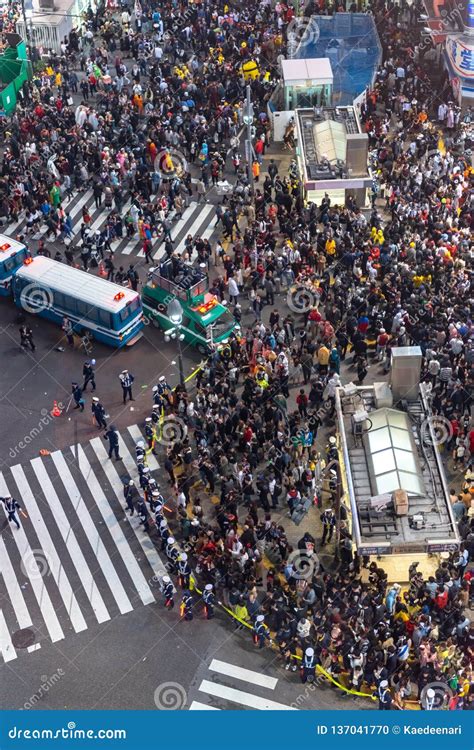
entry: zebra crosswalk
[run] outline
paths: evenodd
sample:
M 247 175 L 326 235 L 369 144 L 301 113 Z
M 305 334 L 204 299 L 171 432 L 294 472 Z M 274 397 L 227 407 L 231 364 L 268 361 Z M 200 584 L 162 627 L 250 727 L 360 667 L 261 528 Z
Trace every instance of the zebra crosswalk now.
M 189 706 L 189 710 L 235 710 L 237 706 L 244 709 L 263 710 L 297 710 L 295 707 L 276 701 L 269 697 L 270 691 L 274 691 L 278 683 L 278 678 L 272 677 L 259 672 L 213 658 L 208 668 L 210 674 L 208 679 L 203 679 L 198 688 L 199 695 L 197 700 L 192 700 Z M 242 690 L 240 683 L 247 683 L 252 686 L 252 692 L 247 688 Z M 227 683 L 232 683 L 237 680 L 238 687 Z M 257 694 L 255 688 L 259 689 Z
M 167 572 L 151 538 L 142 528 L 138 518 L 124 513 L 123 485 L 130 477 L 138 481 L 138 472 L 133 457 L 135 442 L 142 434 L 138 425 L 132 425 L 120 437 L 121 464 L 109 459 L 101 437 L 93 438 L 86 444 L 51 453 L 11 467 L 0 472 L 0 496 L 13 496 L 27 516 L 20 516 L 20 528 L 16 529 L 6 518 L 0 530 L 0 653 L 5 663 L 17 658 L 20 650 L 35 651 L 46 641 L 59 642 L 72 633 L 82 633 L 94 623 L 102 624 L 117 616 L 127 614 L 139 606 L 152 604 L 157 600 L 158 582 Z M 151 455 L 148 462 L 152 472 L 160 468 L 156 459 Z M 26 631 L 30 631 L 26 640 L 18 636 Z
M 215 208 L 212 204 L 192 202 L 186 207 L 180 219 L 173 221 L 171 233 L 175 248 L 179 252 L 183 251 L 186 237 L 190 234 L 194 236 L 199 235 L 204 239 L 211 241 L 219 231 L 215 226 Z M 83 192 L 75 191 L 70 201 L 64 204 L 65 211 L 70 215 L 74 234 L 71 241 L 71 248 L 78 248 L 82 246 L 80 227 L 82 223 L 82 208 L 87 208 L 91 217 L 91 226 L 92 231 L 102 230 L 106 224 L 110 211 L 103 207 L 96 209 L 92 188 Z M 112 251 L 117 255 L 133 255 L 139 258 L 144 258 L 143 241 L 135 234 L 132 238 L 127 237 L 117 238 L 111 242 Z M 5 233 L 11 237 L 26 232 L 26 220 L 23 214 L 17 221 L 5 227 Z M 152 254 L 154 259 L 160 258 L 164 251 L 164 245 L 160 236 L 152 238 Z M 131 201 L 129 198 L 124 205 L 121 212 L 122 217 L 126 216 L 131 206 Z M 43 225 L 40 235 L 44 236 L 46 229 Z

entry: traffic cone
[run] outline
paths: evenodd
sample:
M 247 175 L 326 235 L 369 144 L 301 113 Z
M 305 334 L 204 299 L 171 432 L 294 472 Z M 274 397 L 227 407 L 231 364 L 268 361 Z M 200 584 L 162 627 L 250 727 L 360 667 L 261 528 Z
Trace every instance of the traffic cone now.
M 56 399 L 54 402 L 53 400 L 53 408 L 51 414 L 54 417 L 58 417 L 61 415 L 61 411 L 59 407 L 58 406 Z

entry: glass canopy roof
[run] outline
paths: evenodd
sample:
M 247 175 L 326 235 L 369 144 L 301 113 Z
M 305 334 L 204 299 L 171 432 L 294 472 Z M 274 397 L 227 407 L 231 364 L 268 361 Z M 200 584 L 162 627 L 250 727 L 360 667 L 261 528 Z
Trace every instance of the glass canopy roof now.
M 372 427 L 364 436 L 366 454 L 371 471 L 371 481 L 374 488 L 374 494 L 390 493 L 400 488 L 410 494 L 423 495 L 425 492 L 418 460 L 417 448 L 413 437 L 410 420 L 407 414 L 388 408 L 383 408 L 370 413 L 369 417 L 372 423 Z

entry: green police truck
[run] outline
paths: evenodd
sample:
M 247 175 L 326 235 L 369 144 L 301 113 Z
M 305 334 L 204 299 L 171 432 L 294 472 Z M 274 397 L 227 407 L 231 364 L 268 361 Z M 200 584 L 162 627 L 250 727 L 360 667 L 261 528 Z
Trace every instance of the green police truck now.
M 220 303 L 216 296 L 208 292 L 209 282 L 207 273 L 200 268 L 194 267 L 174 258 L 170 258 L 160 263 L 158 267 L 149 269 L 147 281 L 142 290 L 142 304 L 144 313 L 153 325 L 159 327 L 167 334 L 175 330 L 176 325 L 168 316 L 168 308 L 171 301 L 177 298 L 183 310 L 182 320 L 179 327 L 185 341 L 197 347 L 201 353 L 206 354 L 215 347 L 228 341 L 231 334 L 236 333 L 239 327 L 234 318 L 224 304 Z

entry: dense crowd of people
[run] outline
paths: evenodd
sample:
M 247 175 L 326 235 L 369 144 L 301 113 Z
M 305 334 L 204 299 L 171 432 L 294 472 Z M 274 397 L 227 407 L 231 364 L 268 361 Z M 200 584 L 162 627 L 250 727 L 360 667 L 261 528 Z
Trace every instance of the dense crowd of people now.
M 23 100 L 7 125 L 0 180 L 0 214 L 10 223 L 25 215 L 28 235 L 45 222 L 49 239 L 70 238 L 67 204 L 74 190 L 93 188 L 95 205 L 110 210 L 101 243 L 106 247 L 124 232 L 144 237 L 163 234 L 165 253 L 174 255 L 169 223 L 194 192 L 200 197 L 232 168 L 235 191 L 217 207 L 217 221 L 230 245 L 211 248 L 190 236 L 181 259 L 190 260 L 193 248 L 210 269 L 210 291 L 226 301 L 246 333 L 210 356 L 188 386 L 172 388 L 162 379 L 154 389 L 154 406 L 145 426 L 149 450 L 155 450 L 155 437 L 167 446 L 164 464 L 170 487 L 159 486 L 147 466 L 146 446 L 136 444 L 141 486 L 125 486 L 126 510 L 139 516 L 168 559 L 170 575 L 162 581 L 164 604 L 172 610 L 176 583 L 181 587 L 181 615 L 190 621 L 202 597 L 207 617 L 212 617 L 218 598 L 233 612 L 236 628 L 251 627 L 255 646 L 275 645 L 287 670 L 301 670 L 302 681 L 313 680 L 318 665 L 348 689 L 376 694 L 381 709 L 409 707 L 412 700 L 427 708 L 471 709 L 474 630 L 466 614 L 473 591 L 474 525 L 471 408 L 472 370 L 472 127 L 455 102 L 446 75 L 433 82 L 428 72 L 429 59 L 414 22 L 421 3 L 400 6 L 380 0 L 372 4 L 383 50 L 383 62 L 362 110 L 375 176 L 369 216 L 352 198 L 337 206 L 326 196 L 319 205 L 304 204 L 295 164 L 283 175 L 274 161 L 265 162 L 254 194 L 242 165 L 239 138 L 247 82 L 252 89 L 257 163 L 261 164 L 271 136 L 266 104 L 278 80 L 278 55 L 285 52 L 285 31 L 295 12 L 291 4 L 262 2 L 250 7 L 229 7 L 221 1 L 155 7 L 144 1 L 140 6 L 89 10 L 82 35 L 74 31 L 24 91 Z M 406 589 L 389 583 L 383 565 L 359 559 L 352 549 L 348 511 L 341 502 L 338 470 L 325 470 L 338 455 L 333 434 L 335 393 L 348 364 L 363 384 L 370 366 L 388 373 L 393 346 L 420 345 L 423 355 L 423 380 L 429 384 L 432 410 L 449 424 L 445 453 L 465 479 L 451 498 L 463 545 L 426 580 L 413 568 Z M 309 511 L 319 522 L 292 546 L 287 535 L 288 524 L 300 523 Z M 323 569 L 315 552 L 334 544 L 340 565 L 336 573 Z M 303 15 L 347 9 L 310 1 Z M 84 208 L 80 233 L 87 247 L 90 217 Z M 284 290 L 291 310 L 282 312 L 275 298 Z M 447 687 L 440 699 L 429 692 L 434 681 Z M 254 61 L 257 72 L 245 80 L 242 69 Z M 166 506 L 174 493 L 175 518 Z M 175 152 L 186 157 L 179 166 Z

